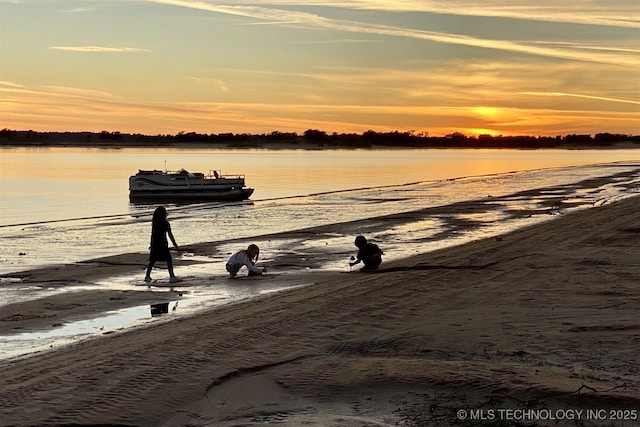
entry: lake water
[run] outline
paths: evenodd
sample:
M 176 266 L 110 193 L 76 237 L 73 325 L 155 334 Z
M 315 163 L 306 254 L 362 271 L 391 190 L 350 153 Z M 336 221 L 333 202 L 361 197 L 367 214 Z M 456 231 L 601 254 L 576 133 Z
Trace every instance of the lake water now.
M 135 252 L 145 253 L 148 249 L 151 215 L 155 207 L 128 203 L 128 177 L 141 169 L 187 169 L 193 172 L 245 173 L 248 186 L 256 188 L 250 202 L 167 205 L 174 234 L 181 245 L 205 242 L 220 242 L 218 253 L 196 259 L 192 253 L 178 253 L 175 257 L 192 257 L 197 263 L 179 266 L 175 273 L 186 278 L 187 291 L 180 298 L 178 310 L 153 318 L 148 306 L 132 307 L 114 312 L 98 313 L 64 325 L 51 325 L 43 330 L 28 333 L 17 331 L 0 337 L 0 360 L 9 359 L 152 322 L 162 321 L 292 287 L 276 278 L 262 283 L 245 283 L 225 280 L 224 261 L 238 246 L 224 243 L 227 239 L 253 236 L 440 206 L 437 212 L 415 223 L 390 228 L 380 227 L 366 235 L 384 248 L 386 261 L 494 235 L 554 218 L 570 210 L 594 207 L 640 193 L 640 150 L 529 150 L 336 150 L 316 151 L 30 148 L 1 148 L 0 153 L 0 241 L 0 286 L 4 295 L 0 307 L 11 303 L 67 292 L 101 289 L 122 290 L 147 289 L 142 281 L 144 270 L 91 283 L 71 283 L 64 286 L 33 285 L 11 277 L 11 273 L 48 265 L 71 263 L 108 255 Z M 291 242 L 252 238 L 260 247 L 263 262 L 282 253 L 301 253 L 327 248 L 336 254 L 319 269 L 346 270 L 346 254 L 354 253 L 353 234 L 309 235 Z M 177 307 L 176 295 L 165 288 L 154 288 L 160 302 Z M 188 277 L 216 277 L 216 286 L 189 286 Z M 452 204 L 472 200 L 473 209 L 457 213 Z M 157 275 L 166 281 L 166 271 Z M 311 286 L 300 282 L 292 286 Z
M 141 169 L 185 169 L 202 172 L 245 173 L 248 186 L 256 188 L 250 203 L 207 203 L 179 206 L 167 205 L 175 235 L 180 244 L 225 240 L 231 237 L 244 237 L 409 210 L 581 180 L 592 175 L 605 175 L 612 171 L 604 167 L 575 167 L 640 159 L 639 150 L 334 150 L 315 151 L 295 150 L 249 150 L 157 149 L 1 148 L 0 154 L 0 274 L 46 265 L 72 262 L 107 255 L 148 250 L 150 216 L 155 206 L 132 205 L 128 199 L 128 177 Z

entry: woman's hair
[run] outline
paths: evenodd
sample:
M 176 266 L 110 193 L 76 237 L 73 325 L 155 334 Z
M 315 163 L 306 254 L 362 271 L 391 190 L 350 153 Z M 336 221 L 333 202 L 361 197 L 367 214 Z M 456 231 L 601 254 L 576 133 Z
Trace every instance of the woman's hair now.
M 155 210 L 153 214 L 152 224 L 156 224 L 160 221 L 165 220 L 167 217 L 167 212 L 164 206 L 160 206 L 155 209 Z
M 258 260 L 259 254 L 259 248 L 258 246 L 254 244 L 250 244 L 247 249 L 246 252 L 249 258 L 249 259 L 253 260 L 255 258 L 256 262 Z

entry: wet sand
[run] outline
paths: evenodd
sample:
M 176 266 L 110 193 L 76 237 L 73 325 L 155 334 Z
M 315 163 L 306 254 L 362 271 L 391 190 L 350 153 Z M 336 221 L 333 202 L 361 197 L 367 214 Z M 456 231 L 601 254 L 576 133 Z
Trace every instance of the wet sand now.
M 24 359 L 0 363 L 0 425 L 73 425 L 200 426 L 277 425 L 341 426 L 481 424 L 468 421 L 472 413 L 503 424 L 576 425 L 576 421 L 540 419 L 548 411 L 555 416 L 578 410 L 595 410 L 606 419 L 588 419 L 584 411 L 579 419 L 585 425 L 619 425 L 613 416 L 627 417 L 626 425 L 638 425 L 640 402 L 639 344 L 640 227 L 638 220 L 640 197 L 636 196 L 616 203 L 577 212 L 509 234 L 384 264 L 376 274 L 314 271 L 294 253 L 274 260 L 270 270 L 280 274 L 242 280 L 262 281 L 281 280 L 314 285 L 122 333 L 112 334 Z M 83 292 L 65 294 L 56 301 L 44 299 L 3 307 L 0 322 L 3 333 L 37 328 L 102 309 L 144 303 L 151 293 L 122 290 L 109 293 Z M 127 254 L 106 259 L 21 273 L 24 280 L 63 286 L 141 269 L 147 254 Z M 419 218 L 418 212 L 364 221 L 388 226 Z M 530 421 L 517 418 L 521 413 L 498 412 L 507 409 L 540 411 Z M 355 224 L 323 226 L 321 232 L 343 232 Z M 196 254 L 215 250 L 204 244 L 187 248 Z M 281 234 L 286 239 L 319 229 Z

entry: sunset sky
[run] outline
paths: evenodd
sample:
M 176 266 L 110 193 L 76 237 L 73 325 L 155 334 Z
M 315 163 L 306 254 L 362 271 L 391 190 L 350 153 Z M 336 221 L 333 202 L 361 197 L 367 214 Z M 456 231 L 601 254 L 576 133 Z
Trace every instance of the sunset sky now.
M 351 1 L 223 0 L 0 0 L 0 128 L 45 131 L 116 131 L 154 135 L 184 132 L 213 133 L 270 133 L 274 131 L 303 133 L 307 129 L 319 129 L 331 133 L 397 130 L 423 132 L 436 136 L 459 132 L 466 134 L 539 135 L 594 134 L 600 132 L 640 134 L 640 2 L 636 0 L 480 0 L 355 0 Z

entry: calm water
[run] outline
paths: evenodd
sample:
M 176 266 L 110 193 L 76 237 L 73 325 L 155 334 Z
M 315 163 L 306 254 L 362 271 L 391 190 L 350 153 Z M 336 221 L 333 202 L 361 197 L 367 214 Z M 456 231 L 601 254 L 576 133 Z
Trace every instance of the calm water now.
M 147 251 L 153 206 L 131 205 L 128 200 L 128 177 L 141 169 L 184 169 L 203 172 L 245 173 L 248 185 L 256 189 L 251 202 L 167 205 L 172 226 L 179 244 L 220 241 L 218 252 L 207 257 L 181 252 L 175 257 L 190 257 L 195 263 L 178 267 L 176 273 L 185 278 L 186 293 L 180 298 L 178 310 L 152 319 L 148 306 L 132 307 L 110 313 L 96 313 L 84 319 L 27 333 L 14 332 L 0 337 L 0 360 L 20 356 L 147 323 L 160 321 L 291 287 L 275 278 L 250 283 L 225 280 L 224 262 L 228 254 L 240 248 L 224 240 L 247 236 L 260 245 L 263 262 L 283 254 L 299 254 L 301 259 L 315 251 L 330 251 L 332 259 L 318 268 L 345 271 L 348 254 L 354 253 L 353 234 L 363 233 L 383 247 L 387 261 L 505 232 L 562 215 L 566 211 L 597 206 L 640 193 L 640 150 L 578 151 L 546 150 L 527 151 L 497 150 L 285 151 L 241 150 L 110 149 L 46 148 L 42 149 L 4 148 L 0 150 L 0 275 L 52 264 L 70 263 L 113 254 Z M 3 297 L 0 306 L 59 293 L 98 289 L 145 290 L 143 266 L 140 271 L 91 283 L 73 283 L 63 286 L 33 285 L 11 277 L 0 278 Z M 264 234 L 432 207 L 444 208 L 417 222 L 389 228 L 355 229 L 349 234 L 312 235 L 292 241 L 256 237 Z M 178 303 L 167 288 L 153 288 L 160 302 Z M 189 286 L 189 277 L 210 278 L 216 286 Z M 450 204 L 473 200 L 474 209 L 456 213 Z M 166 272 L 156 272 L 156 277 L 166 281 Z
M 635 150 L 577 151 L 555 150 L 341 150 L 311 151 L 139 149 L 3 148 L 0 152 L 0 251 L 0 274 L 44 265 L 70 262 L 118 253 L 146 251 L 148 244 L 149 216 L 155 206 L 131 205 L 128 199 L 128 177 L 140 169 L 159 169 L 201 171 L 219 170 L 225 173 L 241 173 L 246 175 L 247 185 L 256 189 L 251 204 L 226 204 L 212 203 L 181 206 L 168 205 L 174 230 L 180 244 L 214 241 L 368 217 L 481 197 L 579 180 L 592 174 L 608 174 L 606 170 L 582 169 L 577 168 L 557 170 L 547 173 L 543 169 L 640 159 L 640 152 Z M 498 176 L 512 171 L 533 171 L 525 174 Z
M 176 170 L 183 168 L 193 171 L 207 172 L 215 169 L 229 174 L 241 173 L 246 175 L 247 184 L 256 190 L 252 197 L 254 201 L 360 188 L 402 184 L 555 167 L 593 164 L 640 158 L 640 150 L 577 151 L 555 150 L 386 150 L 376 151 L 352 150 L 305 151 L 301 150 L 270 151 L 266 150 L 191 150 L 169 149 L 87 149 L 65 148 L 0 148 L 0 226 L 24 223 L 99 216 L 137 214 L 141 209 L 130 204 L 128 200 L 128 177 L 141 169 L 163 169 Z

